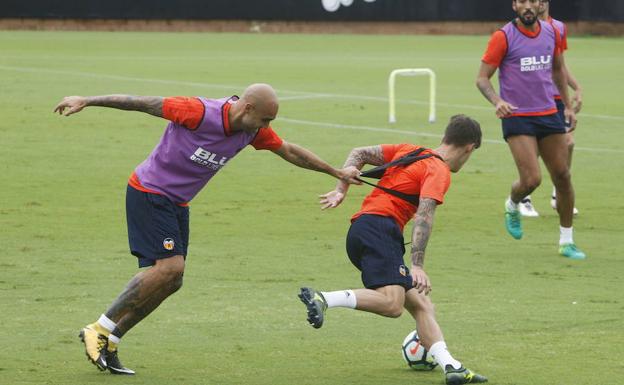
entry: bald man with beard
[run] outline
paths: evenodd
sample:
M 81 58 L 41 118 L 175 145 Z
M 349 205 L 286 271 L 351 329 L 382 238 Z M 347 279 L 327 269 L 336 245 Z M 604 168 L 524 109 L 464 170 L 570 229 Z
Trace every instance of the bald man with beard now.
M 346 183 L 361 183 L 355 179 L 360 173 L 355 167 L 335 169 L 310 151 L 280 138 L 269 125 L 278 114 L 279 104 L 274 88 L 266 84 L 253 84 L 246 89 L 241 97 L 234 96 L 217 99 L 198 97 L 176 97 L 113 95 L 84 97 L 80 96 L 65 97 L 56 107 L 54 111 L 66 116 L 74 114 L 89 106 L 96 106 L 143 112 L 169 120 L 162 138 L 146 160 L 139 164 L 129 178 L 126 196 L 126 211 L 130 251 L 137 259 L 139 268 L 146 268 L 135 275 L 105 313 L 96 321 L 84 327 L 78 334 L 84 344 L 87 357 L 98 369 L 116 374 L 133 375 L 134 371 L 123 366 L 119 360 L 117 347 L 122 336 L 154 310 L 168 297 L 177 291 L 182 285 L 189 240 L 189 202 L 229 160 L 250 144 L 257 150 L 269 150 L 296 166 L 328 174 Z

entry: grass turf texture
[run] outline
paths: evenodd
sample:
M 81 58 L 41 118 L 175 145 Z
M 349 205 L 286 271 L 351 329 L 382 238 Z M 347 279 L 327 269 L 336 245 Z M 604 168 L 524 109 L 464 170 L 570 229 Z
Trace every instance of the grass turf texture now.
M 407 368 L 400 355 L 401 341 L 414 327 L 407 314 L 396 320 L 340 309 L 330 311 L 321 331 L 310 328 L 296 296 L 300 284 L 328 290 L 360 286 L 359 276 L 346 257 L 343 245 L 349 219 L 370 187 L 353 188 L 346 202 L 337 210 L 320 212 L 315 197 L 333 188 L 334 181 L 327 176 L 291 167 L 269 152 L 244 151 L 215 177 L 191 205 L 191 242 L 184 288 L 124 338 L 120 349 L 123 362 L 138 372 L 137 377 L 121 379 L 100 373 L 88 363 L 76 336 L 79 328 L 98 317 L 136 271 L 136 260 L 127 253 L 124 206 L 127 176 L 155 145 L 167 122 L 138 113 L 91 108 L 69 118 L 52 115 L 52 109 L 63 96 L 117 93 L 221 97 L 241 92 L 246 84 L 261 81 L 273 84 L 282 98 L 280 118 L 273 125 L 282 138 L 308 147 L 335 165 L 341 165 L 351 147 L 383 143 L 413 142 L 435 147 L 450 115 L 464 112 L 481 121 L 486 141 L 460 174 L 455 175 L 446 203 L 439 208 L 426 259 L 439 321 L 453 355 L 497 384 L 606 384 L 624 376 L 622 275 L 624 264 L 619 252 L 623 239 L 624 117 L 618 86 L 624 82 L 624 41 L 620 39 L 571 38 L 567 62 L 585 89 L 573 170 L 580 216 L 575 221 L 575 240 L 590 258 L 579 263 L 557 256 L 558 220 L 548 203 L 551 187 L 547 179 L 533 197 L 541 218 L 524 220 L 525 238 L 515 242 L 503 228 L 502 206 L 516 171 L 493 112 L 473 84 L 487 37 L 369 36 L 28 32 L 0 32 L 0 143 L 2 256 L 0 260 L 0 307 L 3 313 L 0 382 L 6 384 L 319 384 L 442 383 L 441 372 L 417 373 Z M 387 125 L 386 80 L 392 68 L 431 67 L 438 74 L 438 123 L 426 124 L 426 79 L 398 79 L 397 125 Z

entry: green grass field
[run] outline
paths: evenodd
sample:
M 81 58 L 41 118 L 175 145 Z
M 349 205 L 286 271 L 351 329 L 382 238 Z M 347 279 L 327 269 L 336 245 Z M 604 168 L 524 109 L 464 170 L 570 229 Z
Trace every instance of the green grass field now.
M 493 112 L 473 84 L 487 36 L 357 36 L 68 32 L 0 32 L 0 168 L 3 178 L 0 194 L 0 226 L 3 248 L 0 260 L 0 384 L 307 384 L 442 384 L 441 372 L 421 373 L 408 369 L 400 355 L 400 342 L 414 327 L 411 318 L 388 319 L 349 310 L 332 310 L 321 330 L 310 329 L 296 295 L 301 284 L 329 290 L 360 287 L 359 275 L 346 258 L 344 240 L 350 217 L 370 187 L 353 188 L 346 202 L 335 211 L 320 212 L 316 196 L 333 188 L 335 182 L 327 176 L 292 167 L 269 152 L 244 151 L 191 203 L 191 241 L 184 288 L 124 338 L 120 349 L 124 364 L 139 371 L 137 376 L 120 378 L 98 372 L 85 358 L 76 332 L 101 314 L 136 271 L 136 261 L 127 251 L 124 205 L 127 177 L 157 143 L 166 122 L 140 113 L 91 108 L 68 118 L 53 115 L 52 109 L 63 96 L 118 93 L 220 97 L 240 93 L 247 84 L 260 81 L 274 84 L 283 100 L 274 128 L 285 139 L 308 147 L 333 164 L 340 166 L 353 146 L 406 142 L 436 146 L 449 116 L 466 112 L 481 122 L 486 142 L 453 182 L 445 204 L 439 208 L 426 260 L 438 316 L 451 351 L 469 367 L 488 376 L 492 384 L 521 385 L 620 384 L 624 375 L 624 260 L 620 248 L 624 240 L 624 105 L 620 96 L 624 77 L 624 39 L 571 38 L 566 61 L 584 87 L 585 108 L 580 116 L 573 173 L 580 215 L 575 222 L 575 241 L 590 257 L 580 263 L 557 256 L 558 219 L 548 202 L 551 186 L 548 177 L 532 196 L 542 217 L 524 220 L 525 238 L 516 242 L 504 232 L 502 204 L 517 173 Z M 427 124 L 426 79 L 401 79 L 398 85 L 397 125 L 387 124 L 387 77 L 392 68 L 431 67 L 438 75 L 438 123 Z

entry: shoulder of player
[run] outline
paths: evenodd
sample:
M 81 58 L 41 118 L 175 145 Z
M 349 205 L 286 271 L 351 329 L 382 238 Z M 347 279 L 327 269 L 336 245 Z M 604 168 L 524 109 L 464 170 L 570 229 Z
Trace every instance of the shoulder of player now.
M 415 162 L 407 166 L 408 171 L 413 171 L 419 173 L 425 171 L 428 175 L 441 173 L 450 175 L 450 170 L 448 166 L 444 160 L 435 155 L 437 155 L 433 150 L 427 148 L 423 153 L 424 156 L 430 154 L 435 156 L 429 157 Z M 416 146 L 416 149 L 422 147 L 420 146 Z

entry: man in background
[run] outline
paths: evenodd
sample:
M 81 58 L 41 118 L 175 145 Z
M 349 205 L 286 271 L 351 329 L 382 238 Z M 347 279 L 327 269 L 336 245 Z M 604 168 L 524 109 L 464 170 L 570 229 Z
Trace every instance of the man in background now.
M 547 22 L 560 33 L 562 44 L 562 49 L 567 51 L 567 29 L 564 23 L 551 17 L 549 10 L 550 0 L 542 0 L 542 4 L 539 13 L 539 19 Z M 582 90 L 580 85 L 567 66 L 564 61 L 564 71 L 567 73 L 568 85 L 574 91 L 573 99 L 574 111 L 577 115 L 580 111 L 582 106 Z M 539 214 L 532 204 L 531 196 L 529 195 L 522 200 L 519 206 L 521 215 L 529 217 L 537 217 Z M 571 168 L 573 150 L 575 145 L 574 138 L 574 131 L 569 131 L 566 135 L 568 150 L 568 168 Z M 557 88 L 553 86 L 553 93 L 559 114 L 564 120 L 564 111 L 565 107 L 562 101 Z M 553 187 L 550 203 L 553 209 L 557 210 L 556 189 L 557 188 Z M 578 209 L 574 206 L 573 211 L 574 216 L 578 214 Z
M 568 150 L 566 133 L 576 127 L 576 115 L 569 99 L 561 38 L 558 31 L 551 25 L 538 19 L 541 4 L 541 0 L 514 0 L 511 6 L 518 16 L 493 34 L 483 57 L 476 82 L 478 88 L 484 96 L 495 108 L 496 116 L 501 119 L 503 136 L 508 145 L 517 168 L 519 178 L 512 183 L 510 194 L 504 205 L 506 230 L 515 239 L 522 239 L 523 232 L 519 207 L 521 201 L 541 184 L 541 173 L 538 156 L 542 158 L 555 185 L 560 232 L 558 254 L 571 259 L 585 259 L 586 255 L 575 244 L 573 238 L 573 223 L 574 191 L 568 165 Z M 564 121 L 558 112 L 553 96 L 553 89 L 556 85 L 564 105 Z M 498 68 L 499 72 L 500 95 L 495 91 L 490 80 Z

